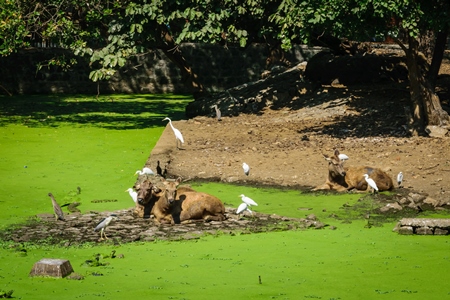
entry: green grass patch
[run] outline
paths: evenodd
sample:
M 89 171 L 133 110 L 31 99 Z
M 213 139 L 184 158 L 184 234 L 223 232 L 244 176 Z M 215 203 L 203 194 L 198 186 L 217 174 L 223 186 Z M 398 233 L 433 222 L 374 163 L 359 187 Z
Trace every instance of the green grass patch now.
M 368 228 L 364 215 L 372 208 L 370 199 L 353 194 L 302 193 L 296 190 L 266 188 L 214 183 L 196 183 L 195 188 L 215 195 L 229 206 L 237 207 L 240 202 L 239 194 L 245 194 L 260 204 L 253 209 L 258 212 L 301 218 L 313 213 L 323 222 L 336 226 L 337 230 L 302 230 L 229 235 L 223 234 L 205 236 L 197 240 L 138 242 L 125 244 L 103 243 L 87 243 L 71 247 L 53 246 L 45 241 L 40 244 L 0 242 L 0 294 L 21 299 L 121 299 L 142 298 L 163 299 L 444 299 L 450 296 L 446 273 L 450 266 L 450 242 L 447 236 L 401 236 L 391 231 L 399 216 L 391 216 Z M 22 222 L 39 222 L 34 215 L 53 212 L 47 192 L 52 192 L 60 203 L 78 201 L 81 212 L 123 209 L 133 205 L 128 194 L 123 191 L 135 182 L 134 172 L 142 167 L 166 124 L 161 120 L 166 116 L 181 119 L 187 98 L 174 96 L 124 95 L 95 98 L 83 96 L 69 97 L 0 97 L 0 146 L 3 154 L 0 158 L 1 193 L 0 206 L 0 224 L 3 228 Z M 43 258 L 69 259 L 80 280 L 27 277 L 33 264 Z M 428 216 L 447 217 L 447 213 L 436 213 Z M 76 186 L 81 186 L 81 194 L 76 194 Z M 118 201 L 93 202 L 101 199 Z

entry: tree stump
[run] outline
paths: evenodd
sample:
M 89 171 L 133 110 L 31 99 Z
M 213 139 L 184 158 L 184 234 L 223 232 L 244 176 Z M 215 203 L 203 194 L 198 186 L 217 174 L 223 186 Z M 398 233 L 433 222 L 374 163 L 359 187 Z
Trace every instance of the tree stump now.
M 57 277 L 62 278 L 68 275 L 73 272 L 73 269 L 69 261 L 70 260 L 44 258 L 39 261 L 35 263 L 29 275 L 30 276 L 42 276 Z

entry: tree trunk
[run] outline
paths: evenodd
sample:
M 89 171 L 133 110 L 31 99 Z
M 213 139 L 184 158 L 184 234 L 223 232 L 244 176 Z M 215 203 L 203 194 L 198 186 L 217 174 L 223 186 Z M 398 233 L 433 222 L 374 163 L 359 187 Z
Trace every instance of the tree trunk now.
M 418 43 L 416 39 L 410 36 L 408 39 L 409 48 L 403 47 L 407 58 L 408 74 L 410 82 L 410 91 L 413 109 L 413 119 L 411 123 L 413 131 L 413 135 L 426 135 L 425 127 L 429 125 L 446 126 L 449 121 L 449 116 L 442 108 L 438 96 L 434 93 L 434 89 L 425 76 L 424 68 L 422 68 L 420 64 L 423 60 L 418 49 Z
M 204 90 L 203 86 L 199 81 L 197 75 L 193 71 L 184 58 L 178 44 L 176 44 L 174 40 L 168 31 L 166 26 L 162 25 L 160 26 L 161 38 L 163 43 L 160 48 L 166 55 L 170 60 L 176 64 L 181 71 L 183 79 L 183 83 L 191 89 L 195 100 L 204 95 Z
M 434 92 L 439 71 L 443 59 L 445 48 L 446 48 L 448 32 L 448 28 L 446 28 L 446 29 L 438 33 L 437 32 L 436 40 L 431 63 L 427 76 L 432 88 Z

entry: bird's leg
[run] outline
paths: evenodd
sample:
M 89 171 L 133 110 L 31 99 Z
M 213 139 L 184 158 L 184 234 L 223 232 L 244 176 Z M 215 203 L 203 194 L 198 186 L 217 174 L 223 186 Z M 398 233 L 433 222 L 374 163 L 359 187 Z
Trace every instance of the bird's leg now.
M 102 228 L 100 232 L 100 241 L 103 240 L 104 240 L 103 237 L 104 232 L 104 228 Z

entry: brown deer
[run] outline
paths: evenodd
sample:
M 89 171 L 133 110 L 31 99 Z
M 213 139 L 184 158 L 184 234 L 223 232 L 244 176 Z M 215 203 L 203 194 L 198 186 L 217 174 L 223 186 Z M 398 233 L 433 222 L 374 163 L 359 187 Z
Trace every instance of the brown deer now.
M 175 223 L 179 223 L 186 222 L 190 220 L 217 221 L 221 221 L 225 220 L 225 208 L 223 203 L 216 197 L 206 193 L 198 192 L 188 187 L 183 186 L 179 187 L 178 186 L 181 182 L 181 178 L 179 178 L 175 181 L 170 182 L 166 181 L 164 182 L 166 189 L 166 196 L 171 206 L 171 214 Z
M 149 218 L 156 202 L 158 201 L 161 190 L 156 186 L 147 178 L 134 186 L 137 192 L 137 199 L 135 207 L 134 214 L 141 218 Z
M 348 167 L 344 167 L 342 161 L 339 157 L 339 151 L 335 149 L 334 155 L 330 157 L 324 154 L 324 158 L 328 161 L 328 178 L 324 184 L 313 189 L 314 190 L 335 190 L 340 192 L 355 189 L 359 191 L 367 191 L 369 188 L 367 182 L 365 181 L 364 174 L 368 174 L 375 182 L 380 192 L 393 189 L 393 182 L 390 176 L 379 168 L 374 168 L 366 166 Z

